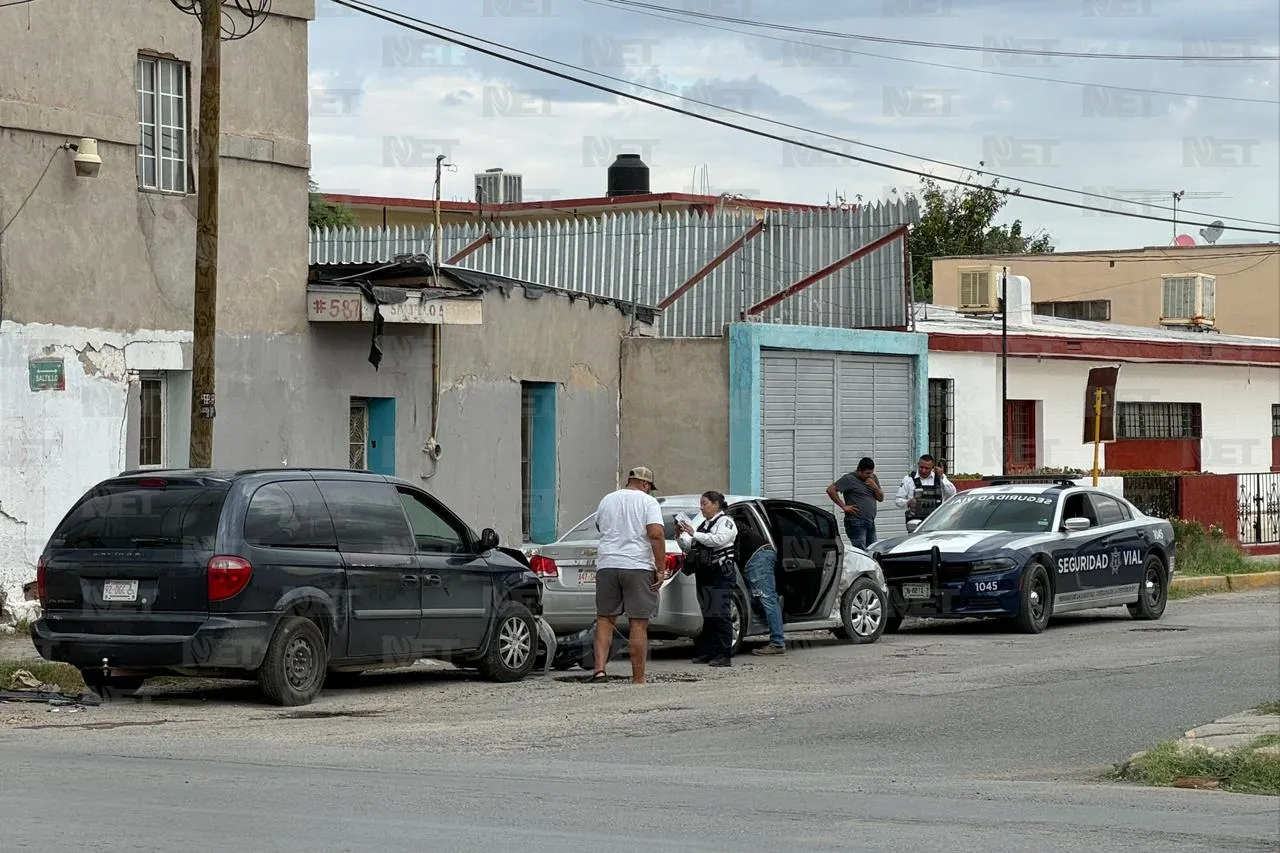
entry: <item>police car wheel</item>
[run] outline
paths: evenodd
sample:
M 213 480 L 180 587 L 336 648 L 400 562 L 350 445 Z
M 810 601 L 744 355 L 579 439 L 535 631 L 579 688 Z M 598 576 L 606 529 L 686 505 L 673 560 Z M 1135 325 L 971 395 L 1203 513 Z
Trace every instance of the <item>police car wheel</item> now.
M 1023 632 L 1035 634 L 1041 633 L 1047 626 L 1051 618 L 1052 602 L 1052 593 L 1048 573 L 1042 564 L 1036 561 L 1031 561 L 1024 570 L 1020 611 L 1017 617 L 1017 624 Z
M 1144 620 L 1158 620 L 1163 614 L 1168 600 L 1167 575 L 1164 565 L 1158 557 L 1153 554 L 1146 558 L 1143 580 L 1139 588 L 1139 597 L 1137 601 L 1128 605 L 1128 611 L 1133 618 Z

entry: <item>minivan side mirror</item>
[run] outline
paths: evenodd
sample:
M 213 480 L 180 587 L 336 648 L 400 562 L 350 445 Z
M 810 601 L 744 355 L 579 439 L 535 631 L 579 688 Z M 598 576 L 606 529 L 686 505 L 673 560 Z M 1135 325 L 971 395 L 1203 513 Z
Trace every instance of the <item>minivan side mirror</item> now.
M 911 519 L 906 522 L 906 529 L 909 534 L 914 533 L 918 527 L 922 524 L 923 519 Z
M 1081 531 L 1089 529 L 1091 525 L 1089 518 L 1079 517 L 1072 517 L 1065 520 L 1063 526 L 1068 531 Z
M 495 549 L 500 545 L 500 540 L 496 531 L 492 528 L 485 528 L 481 533 L 478 545 L 481 554 Z

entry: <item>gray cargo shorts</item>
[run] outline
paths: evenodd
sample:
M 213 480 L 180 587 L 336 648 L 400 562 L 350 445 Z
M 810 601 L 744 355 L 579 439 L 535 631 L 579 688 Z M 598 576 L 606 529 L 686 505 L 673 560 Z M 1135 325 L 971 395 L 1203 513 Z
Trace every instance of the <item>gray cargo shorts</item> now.
M 595 595 L 597 616 L 615 617 L 624 614 L 631 619 L 654 619 L 658 613 L 659 593 L 651 588 L 657 577 L 654 572 L 632 569 L 601 568 L 597 570 Z

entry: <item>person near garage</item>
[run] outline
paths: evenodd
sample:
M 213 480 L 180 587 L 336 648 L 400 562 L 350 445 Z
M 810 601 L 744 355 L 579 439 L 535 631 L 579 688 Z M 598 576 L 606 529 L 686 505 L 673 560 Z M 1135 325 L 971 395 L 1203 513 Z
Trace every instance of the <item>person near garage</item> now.
M 877 539 L 875 523 L 879 502 L 885 501 L 885 495 L 874 472 L 875 464 L 871 457 L 862 457 L 854 471 L 847 473 L 827 487 L 827 495 L 841 510 L 844 515 L 846 533 L 853 546 L 864 550 Z
M 898 508 L 905 510 L 907 522 L 914 519 L 925 520 L 945 500 L 956 494 L 957 490 L 954 484 L 947 478 L 944 470 L 930 454 L 924 454 L 919 459 L 916 471 L 904 477 L 895 496 L 895 503 Z
M 781 604 L 777 593 L 775 572 L 778 556 L 770 541 L 760 532 L 749 526 L 739 526 L 736 541 L 738 564 L 743 567 L 743 574 L 753 596 L 761 602 L 770 631 L 770 643 L 754 650 L 753 654 L 760 656 L 785 655 L 786 651 Z
M 695 641 L 695 662 L 717 667 L 731 666 L 733 643 L 733 625 L 731 604 L 736 586 L 736 541 L 738 530 L 732 518 L 725 514 L 727 503 L 724 495 L 717 491 L 708 491 L 702 494 L 700 502 L 701 512 L 694 520 L 679 519 L 677 542 L 686 556 L 684 571 L 694 576 L 704 624 Z

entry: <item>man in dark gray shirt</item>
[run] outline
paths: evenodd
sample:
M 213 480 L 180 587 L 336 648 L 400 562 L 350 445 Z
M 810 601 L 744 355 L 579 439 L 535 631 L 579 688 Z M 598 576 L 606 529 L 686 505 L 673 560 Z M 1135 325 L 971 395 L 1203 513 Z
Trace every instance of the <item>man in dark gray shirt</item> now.
M 848 473 L 827 487 L 827 494 L 844 514 L 846 532 L 853 546 L 864 550 L 877 539 L 875 525 L 878 504 L 886 499 L 874 471 L 874 461 L 866 456 L 859 461 L 856 471 Z

